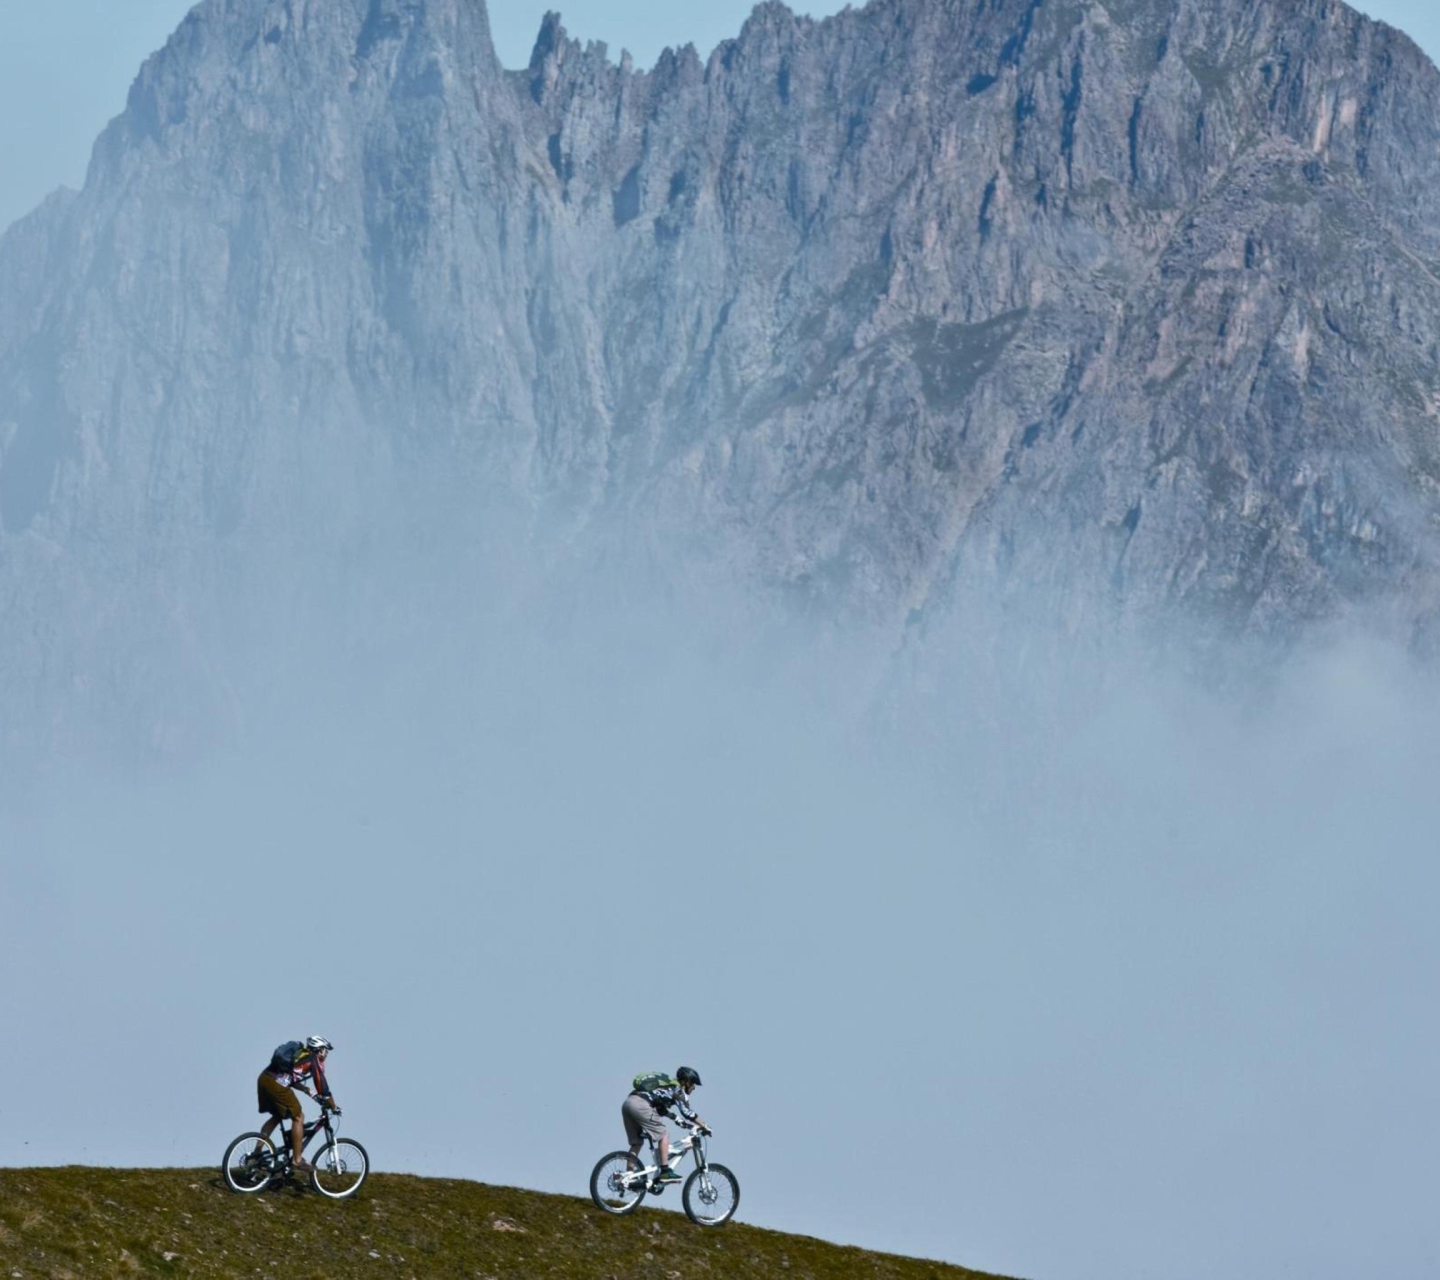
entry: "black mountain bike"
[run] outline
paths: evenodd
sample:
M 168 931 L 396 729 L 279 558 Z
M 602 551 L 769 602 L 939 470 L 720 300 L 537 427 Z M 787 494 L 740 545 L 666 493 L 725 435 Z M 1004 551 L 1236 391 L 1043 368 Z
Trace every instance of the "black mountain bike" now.
M 303 1126 L 302 1152 L 318 1134 L 324 1133 L 324 1141 L 309 1160 L 314 1166 L 309 1178 L 315 1190 L 330 1198 L 339 1199 L 354 1195 L 365 1181 L 369 1171 L 368 1156 L 362 1145 L 352 1139 L 337 1137 L 330 1117 L 342 1114 L 338 1109 L 322 1108 L 321 1117 Z M 294 1177 L 290 1127 L 281 1122 L 279 1146 L 256 1131 L 242 1134 L 230 1143 L 223 1158 L 222 1173 L 226 1184 L 232 1191 L 243 1194 L 258 1193 L 270 1185 Z

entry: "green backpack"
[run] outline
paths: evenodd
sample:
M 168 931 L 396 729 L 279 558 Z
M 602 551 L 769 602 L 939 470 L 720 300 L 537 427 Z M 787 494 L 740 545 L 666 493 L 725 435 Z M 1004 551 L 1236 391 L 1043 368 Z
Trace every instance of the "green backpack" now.
M 676 1086 L 678 1082 L 667 1073 L 659 1072 L 645 1072 L 635 1076 L 632 1085 L 633 1091 L 647 1093 L 658 1089 Z

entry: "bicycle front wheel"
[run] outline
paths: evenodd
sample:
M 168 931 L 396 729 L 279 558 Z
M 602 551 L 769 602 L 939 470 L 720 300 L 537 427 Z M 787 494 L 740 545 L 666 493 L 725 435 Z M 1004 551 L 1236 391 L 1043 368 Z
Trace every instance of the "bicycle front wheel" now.
M 243 1194 L 252 1194 L 263 1190 L 276 1174 L 276 1153 L 274 1145 L 257 1131 L 238 1136 L 226 1149 L 222 1163 L 222 1173 L 225 1183 L 232 1191 Z
M 616 1151 L 602 1157 L 593 1170 L 590 1180 L 590 1193 L 596 1206 L 607 1213 L 621 1215 L 633 1212 L 644 1199 L 645 1183 L 641 1175 L 643 1166 L 638 1158 L 627 1151 Z
M 358 1191 L 368 1175 L 368 1155 L 360 1143 L 348 1138 L 340 1138 L 318 1150 L 313 1159 L 312 1183 L 315 1189 L 327 1197 L 337 1199 L 349 1197 Z
M 719 1226 L 730 1220 L 738 1207 L 740 1195 L 738 1181 L 730 1170 L 722 1165 L 712 1163 L 691 1173 L 683 1188 L 683 1206 L 689 1219 L 699 1226 Z

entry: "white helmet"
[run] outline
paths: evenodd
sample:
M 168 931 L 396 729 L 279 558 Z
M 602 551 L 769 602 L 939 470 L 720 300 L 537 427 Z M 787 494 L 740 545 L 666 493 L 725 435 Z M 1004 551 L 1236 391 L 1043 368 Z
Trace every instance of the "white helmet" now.
M 306 1045 L 311 1049 L 317 1051 L 331 1051 L 333 1046 L 326 1038 L 316 1035 L 312 1035 L 306 1039 Z

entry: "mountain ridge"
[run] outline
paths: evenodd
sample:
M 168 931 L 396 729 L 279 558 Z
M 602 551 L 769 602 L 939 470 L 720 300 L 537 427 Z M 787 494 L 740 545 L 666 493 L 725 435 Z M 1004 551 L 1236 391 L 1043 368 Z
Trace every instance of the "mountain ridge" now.
M 266 581 L 301 559 L 342 561 L 391 536 L 380 514 L 512 508 L 523 535 L 581 560 L 615 546 L 679 579 L 713 572 L 788 609 L 880 628 L 892 645 L 932 643 L 951 617 L 1034 607 L 1062 630 L 1287 638 L 1347 616 L 1374 618 L 1422 649 L 1435 629 L 1440 482 L 1440 150 L 1440 73 L 1406 37 L 1338 3 L 882 0 L 816 22 L 767 3 L 705 60 L 682 48 L 641 72 L 545 18 L 528 68 L 505 71 L 495 58 L 483 3 L 206 1 L 140 73 L 127 108 L 99 141 L 84 191 L 18 223 L 0 242 L 0 569 L 28 627 L 12 667 L 35 672 L 34 631 L 50 635 L 66 684 L 91 680 L 79 618 L 115 617 L 117 643 L 136 644 L 119 595 L 164 590 L 196 634 L 216 626 L 216 595 L 235 573 Z M 145 643 L 190 645 L 171 627 Z

